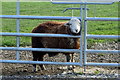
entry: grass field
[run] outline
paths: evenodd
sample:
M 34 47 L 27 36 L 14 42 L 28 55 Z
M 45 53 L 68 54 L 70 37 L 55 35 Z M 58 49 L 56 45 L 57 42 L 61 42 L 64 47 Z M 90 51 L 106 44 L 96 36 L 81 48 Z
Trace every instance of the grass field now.
M 72 12 L 73 11 L 69 10 L 64 13 L 62 12 L 65 8 L 72 7 L 80 7 L 80 5 L 62 5 L 54 4 L 46 2 L 38 2 L 40 3 L 34 2 L 21 2 L 20 5 L 20 15 L 28 15 L 45 16 L 72 16 Z M 116 21 L 89 21 L 88 24 L 88 34 L 111 35 L 118 35 L 119 28 L 118 26 L 118 22 Z M 88 16 L 91 17 L 118 17 L 118 3 L 115 3 L 111 5 L 88 5 L 89 10 L 88 12 Z M 41 20 L 29 19 L 31 20 L 24 19 L 20 19 L 20 32 L 23 33 L 30 33 L 34 27 L 43 22 L 47 21 L 49 20 Z M 2 14 L 0 15 L 16 15 L 16 3 L 14 2 L 2 2 Z M 2 32 L 16 32 L 16 19 L 2 19 Z M 15 46 L 16 42 L 16 37 L 9 37 L 5 36 L 7 37 L 2 37 L 2 45 L 0 46 Z M 23 46 L 30 46 L 31 44 L 31 38 L 29 37 L 21 37 L 20 40 L 20 45 Z M 88 40 L 88 43 L 102 42 L 111 41 L 119 41 L 116 39 L 90 39 L 92 40 Z M 74 16 L 80 16 L 80 11 L 78 10 L 74 10 L 73 15 Z

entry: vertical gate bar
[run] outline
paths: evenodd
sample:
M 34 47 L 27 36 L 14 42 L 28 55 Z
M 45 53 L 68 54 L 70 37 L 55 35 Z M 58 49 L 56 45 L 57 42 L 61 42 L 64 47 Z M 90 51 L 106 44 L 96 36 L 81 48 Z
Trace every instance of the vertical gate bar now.
M 16 5 L 16 15 L 19 15 L 20 13 L 20 2 L 21 1 L 17 0 Z M 16 19 L 16 32 L 19 33 L 20 31 L 20 20 L 18 19 Z M 20 37 L 16 37 L 16 46 L 19 47 L 20 43 Z M 16 51 L 16 59 L 19 60 L 20 58 L 19 51 Z
M 81 49 L 80 54 L 80 64 L 83 65 L 83 58 L 82 47 L 83 49 L 82 44 L 82 30 L 81 30 L 81 34 L 80 41 L 80 51 Z M 83 8 L 82 10 L 83 5 L 81 3 L 80 7 L 80 11 L 81 23 L 81 28 L 83 27 L 83 14 L 82 16 L 83 12 Z
M 87 23 L 86 19 L 87 15 L 87 5 L 85 3 L 84 8 L 84 14 L 83 12 L 84 16 L 84 71 L 86 71 L 86 65 L 85 64 L 87 61 L 86 51 L 87 47 L 87 37 L 86 39 L 87 33 Z

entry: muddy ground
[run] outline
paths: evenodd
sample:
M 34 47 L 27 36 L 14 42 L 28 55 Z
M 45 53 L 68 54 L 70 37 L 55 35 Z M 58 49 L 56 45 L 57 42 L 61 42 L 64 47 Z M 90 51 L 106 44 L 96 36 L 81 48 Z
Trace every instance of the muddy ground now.
M 119 71 L 120 69 L 117 67 L 108 67 L 88 66 L 86 67 L 86 71 L 84 71 L 84 67 L 76 66 L 74 70 L 74 72 L 70 72 L 69 74 L 68 73 L 69 71 L 65 70 L 67 69 L 60 69 L 60 67 L 64 67 L 66 66 L 56 65 L 46 65 L 44 66 L 48 69 L 46 70 L 42 70 L 37 72 L 33 72 L 33 66 L 30 64 L 15 64 L 7 63 L 3 63 L 0 65 L 1 67 L 1 75 L 4 76 L 31 76 L 29 75 L 36 76 L 44 76 L 45 78 L 45 75 L 49 77 L 50 76 L 54 75 L 55 77 L 59 76 L 60 77 L 64 76 L 68 74 L 68 75 L 70 74 L 73 75 L 68 77 L 72 77 L 77 78 L 82 78 L 84 74 L 85 75 L 110 75 L 110 78 L 114 78 L 119 77 L 120 73 L 119 75 Z M 92 62 L 109 63 L 119 63 L 120 59 L 120 55 L 118 54 L 107 54 L 99 53 L 95 54 L 91 53 L 93 54 L 88 54 L 87 56 L 88 62 Z M 95 43 L 92 47 L 91 45 L 91 49 L 96 49 L 113 50 L 117 50 L 119 49 L 118 46 L 120 43 L 117 43 L 114 42 L 110 43 Z M 11 60 L 15 60 L 15 58 L 16 52 L 14 51 L 0 51 L 0 52 L 1 59 Z M 60 53 L 60 54 L 54 57 L 48 57 L 47 53 L 44 57 L 44 61 L 55 61 L 64 62 L 66 61 L 65 56 L 66 55 L 64 55 Z M 20 51 L 20 59 L 23 60 L 32 60 L 32 55 L 31 51 Z M 78 62 L 79 62 L 79 54 L 76 53 L 74 56 L 75 61 Z M 26 46 L 29 47 L 31 46 Z M 56 75 L 58 76 L 55 76 Z M 63 76 L 60 76 L 61 75 Z

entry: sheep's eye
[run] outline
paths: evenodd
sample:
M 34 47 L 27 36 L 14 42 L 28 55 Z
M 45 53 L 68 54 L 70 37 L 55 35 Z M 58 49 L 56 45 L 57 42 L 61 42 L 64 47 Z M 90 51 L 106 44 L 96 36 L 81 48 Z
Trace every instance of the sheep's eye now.
M 73 25 L 69 23 L 68 23 L 67 25 Z

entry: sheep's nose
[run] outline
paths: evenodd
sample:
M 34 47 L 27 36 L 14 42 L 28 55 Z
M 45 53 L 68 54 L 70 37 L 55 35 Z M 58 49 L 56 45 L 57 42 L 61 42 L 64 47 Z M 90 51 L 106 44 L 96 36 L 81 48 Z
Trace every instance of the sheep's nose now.
M 78 29 L 74 30 L 77 32 L 78 32 Z

